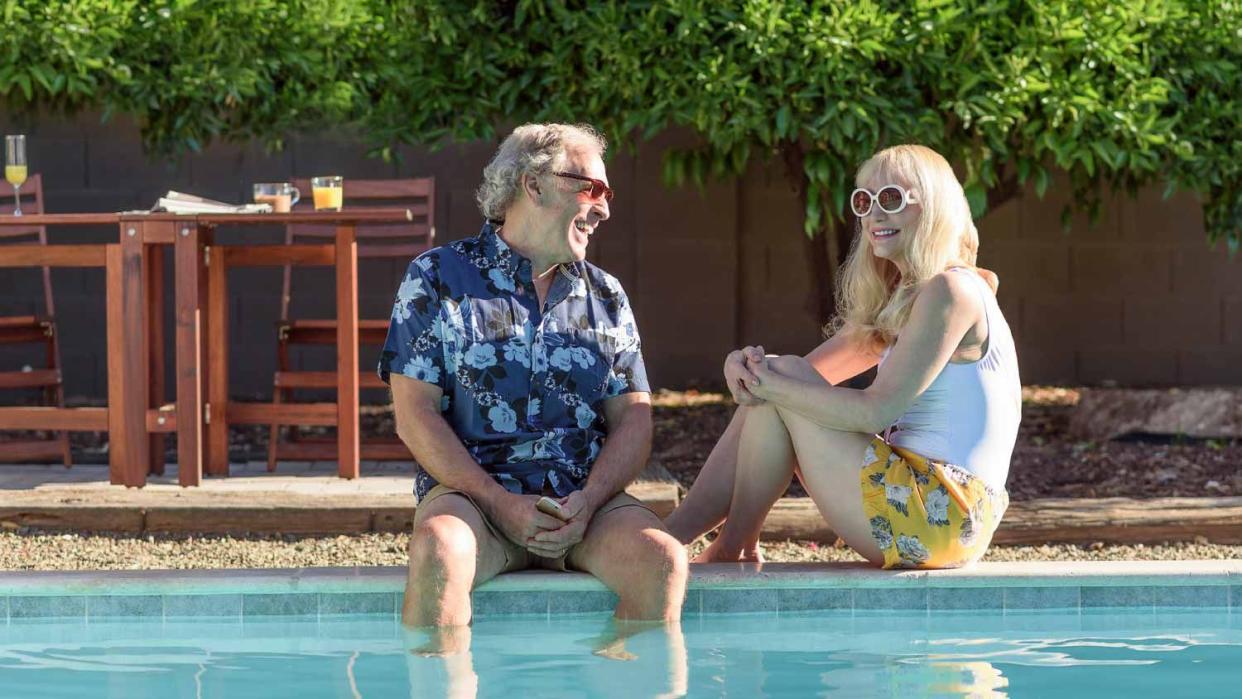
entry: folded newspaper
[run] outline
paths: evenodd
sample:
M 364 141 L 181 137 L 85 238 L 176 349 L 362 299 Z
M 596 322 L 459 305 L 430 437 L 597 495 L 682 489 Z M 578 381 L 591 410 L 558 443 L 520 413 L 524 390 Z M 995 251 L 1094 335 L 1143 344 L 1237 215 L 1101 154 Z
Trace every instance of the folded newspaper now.
M 165 212 L 177 214 L 221 213 L 268 213 L 272 211 L 271 204 L 249 204 L 235 205 L 170 190 L 167 194 L 160 198 L 151 210 L 153 212 Z

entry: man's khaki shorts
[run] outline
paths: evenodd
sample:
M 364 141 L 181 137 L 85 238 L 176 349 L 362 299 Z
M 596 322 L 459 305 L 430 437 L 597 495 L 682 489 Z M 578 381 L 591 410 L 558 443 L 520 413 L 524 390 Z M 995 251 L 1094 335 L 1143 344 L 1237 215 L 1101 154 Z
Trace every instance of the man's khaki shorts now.
M 557 558 L 545 558 L 532 553 L 509 539 L 498 529 L 470 495 L 464 492 L 439 484 L 431 489 L 418 503 L 413 524 L 416 529 L 427 509 L 426 505 L 438 497 L 449 495 L 458 495 L 470 503 L 479 514 L 488 530 L 502 546 L 506 559 L 506 565 L 502 572 L 532 568 L 542 568 L 563 571 L 568 570 L 566 559 L 569 553 Z M 623 491 L 606 502 L 594 513 L 593 517 L 598 517 L 608 512 L 626 507 L 639 507 L 649 512 L 659 521 L 659 516 L 641 501 Z

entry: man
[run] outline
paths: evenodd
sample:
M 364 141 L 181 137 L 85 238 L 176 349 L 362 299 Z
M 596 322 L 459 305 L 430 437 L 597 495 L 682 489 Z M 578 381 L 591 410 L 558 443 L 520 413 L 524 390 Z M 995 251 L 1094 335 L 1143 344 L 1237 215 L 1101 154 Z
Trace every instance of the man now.
M 471 619 L 470 591 L 501 572 L 533 567 L 582 570 L 597 576 L 618 595 L 617 619 L 678 620 L 688 571 L 684 548 L 665 530 L 658 516 L 622 490 L 646 464 L 652 431 L 649 389 L 633 314 L 619 282 L 584 259 L 589 240 L 610 212 L 603 139 L 587 126 L 527 124 L 509 134 L 486 169 L 477 197 L 487 222 L 478 236 L 431 250 L 412 262 L 399 289 L 378 373 L 392 386 L 397 432 L 418 462 L 414 489 L 418 498 L 402 620 L 409 626 L 462 626 Z M 542 494 L 556 499 L 561 510 L 556 517 L 535 508 Z

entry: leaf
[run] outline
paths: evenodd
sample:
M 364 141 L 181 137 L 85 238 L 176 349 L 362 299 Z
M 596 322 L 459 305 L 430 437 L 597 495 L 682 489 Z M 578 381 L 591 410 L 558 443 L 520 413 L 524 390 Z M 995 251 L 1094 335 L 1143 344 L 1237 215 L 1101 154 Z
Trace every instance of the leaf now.
M 788 136 L 789 132 L 790 111 L 788 105 L 782 105 L 778 110 L 775 117 L 776 132 L 779 137 L 784 138 Z
M 987 207 L 987 190 L 981 183 L 976 181 L 968 185 L 964 188 L 965 194 L 971 210 L 972 217 L 976 219 L 980 218 L 985 214 Z
M 1174 195 L 1177 190 L 1177 182 L 1171 179 L 1166 182 L 1162 194 L 1162 199 L 1166 201 L 1170 199 Z
M 1035 192 L 1038 198 L 1042 199 L 1046 192 L 1049 182 L 1049 177 L 1046 169 L 1041 166 L 1036 166 L 1034 177 L 1034 182 Z
M 14 79 L 15 81 L 21 89 L 27 100 L 31 100 L 33 97 L 33 93 L 31 81 L 29 75 L 19 73 L 15 75 Z
M 831 188 L 830 192 L 833 205 L 833 211 L 837 212 L 838 216 L 844 215 L 846 198 L 846 194 L 845 190 L 839 183 L 835 183 Z

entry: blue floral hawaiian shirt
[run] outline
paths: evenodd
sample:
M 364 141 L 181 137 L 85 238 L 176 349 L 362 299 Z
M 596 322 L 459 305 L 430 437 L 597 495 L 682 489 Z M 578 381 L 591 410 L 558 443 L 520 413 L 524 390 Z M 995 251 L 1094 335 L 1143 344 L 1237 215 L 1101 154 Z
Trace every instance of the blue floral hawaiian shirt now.
M 441 413 L 473 458 L 509 492 L 536 494 L 549 487 L 561 497 L 582 487 L 607 435 L 602 403 L 626 392 L 649 392 L 636 324 L 627 297 L 616 279 L 588 262 L 560 265 L 541 310 L 532 280 L 532 263 L 511 249 L 488 222 L 478 236 L 430 250 L 412 261 L 398 291 L 378 373 L 386 383 L 393 372 L 438 386 L 443 390 Z M 420 499 L 437 483 L 421 466 L 416 466 L 415 493 Z

